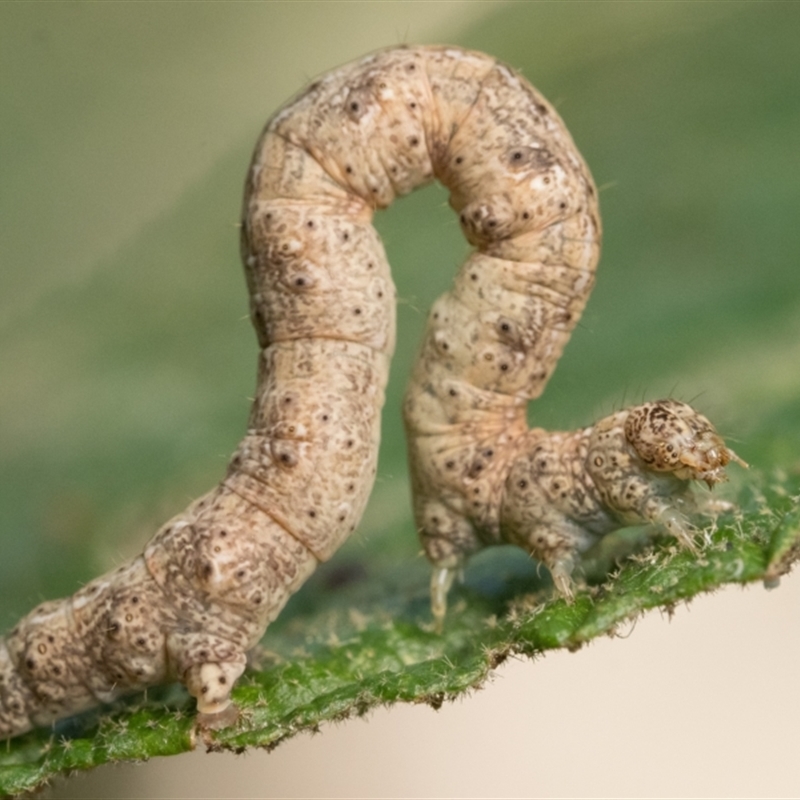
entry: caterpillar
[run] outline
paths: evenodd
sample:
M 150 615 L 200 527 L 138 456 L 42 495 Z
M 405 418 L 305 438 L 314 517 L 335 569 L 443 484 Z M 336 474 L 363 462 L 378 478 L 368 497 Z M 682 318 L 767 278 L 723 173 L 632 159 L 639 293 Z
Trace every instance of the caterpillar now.
M 376 474 L 380 416 L 395 337 L 395 292 L 382 244 L 371 223 L 374 211 L 437 177 L 447 188 L 467 239 L 477 248 L 458 277 L 453 291 L 436 303 L 405 405 L 417 524 L 434 567 L 434 613 L 443 617 L 448 580 L 471 552 L 504 536 L 535 549 L 531 524 L 563 531 L 550 517 L 574 518 L 565 558 L 545 558 L 566 593 L 575 531 L 602 535 L 629 461 L 607 476 L 609 491 L 593 490 L 583 517 L 573 509 L 595 452 L 613 461 L 616 448 L 634 462 L 618 431 L 650 431 L 662 413 L 636 411 L 573 435 L 525 430 L 526 401 L 541 392 L 586 301 L 599 253 L 600 228 L 594 183 L 556 112 L 519 74 L 485 54 L 444 46 L 391 48 L 334 70 L 313 83 L 270 118 L 256 146 L 245 184 L 240 247 L 259 347 L 256 393 L 246 431 L 219 485 L 161 527 L 138 557 L 87 584 L 70 598 L 42 603 L 0 640 L 0 740 L 126 694 L 177 679 L 197 701 L 198 724 L 214 727 L 236 720 L 231 691 L 245 668 L 246 656 L 290 597 L 357 527 Z M 679 482 L 694 476 L 715 482 L 732 454 L 698 414 L 674 410 L 694 434 L 695 465 L 682 450 L 677 469 L 669 459 L 669 447 L 642 434 L 642 482 L 661 498 L 664 474 Z M 550 473 L 536 466 L 543 449 L 572 476 L 566 498 Z M 665 523 L 675 504 L 668 503 L 659 518 Z

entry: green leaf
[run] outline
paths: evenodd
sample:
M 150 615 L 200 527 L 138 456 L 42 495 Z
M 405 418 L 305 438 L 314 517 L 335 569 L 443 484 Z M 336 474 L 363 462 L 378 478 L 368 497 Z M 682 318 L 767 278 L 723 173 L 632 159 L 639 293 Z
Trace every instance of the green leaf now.
M 378 219 L 400 291 L 399 342 L 387 401 L 379 481 L 360 532 L 293 597 L 234 694 L 243 714 L 237 727 L 200 737 L 192 732 L 192 704 L 181 687 L 167 687 L 15 739 L 0 751 L 0 795 L 32 790 L 61 772 L 185 751 L 198 744 L 219 748 L 270 747 L 301 730 L 397 701 L 437 704 L 479 685 L 511 653 L 535 655 L 556 647 L 576 648 L 654 607 L 665 608 L 728 583 L 775 582 L 800 555 L 800 272 L 797 268 L 796 133 L 800 119 L 800 57 L 792 8 L 735 4 L 659 5 L 509 4 L 455 42 L 492 52 L 521 70 L 558 106 L 600 184 L 606 240 L 597 289 L 545 395 L 530 410 L 535 423 L 554 429 L 582 425 L 622 404 L 669 395 L 691 400 L 718 425 L 752 469 L 736 471 L 724 495 L 739 507 L 708 531 L 700 560 L 663 539 L 650 546 L 640 530 L 605 540 L 586 567 L 589 585 L 572 606 L 549 600 L 548 585 L 524 554 L 507 547 L 476 556 L 453 593 L 444 634 L 432 630 L 427 593 L 429 567 L 419 555 L 410 513 L 399 405 L 428 305 L 448 284 L 466 248 L 440 189 L 425 190 Z M 65 595 L 116 560 L 136 552 L 158 524 L 216 481 L 243 428 L 256 360 L 233 226 L 253 132 L 230 135 L 224 152 L 160 213 L 66 281 L 56 274 L 33 293 L 46 261 L 8 260 L 0 280 L 29 301 L 0 318 L 0 600 L 5 628 L 41 598 Z M 31 133 L 22 127 L 3 169 L 9 196 L 25 191 Z M 61 233 L 49 216 L 31 252 L 60 253 Z M 64 102 L 63 147 L 79 147 L 85 132 Z M 95 96 L 99 106 L 113 104 L 118 87 L 98 84 Z M 70 204 L 69 185 L 53 200 L 56 211 Z M 119 81 L 139 74 L 137 62 L 120 69 Z M 50 120 L 45 108 L 32 112 L 39 127 Z M 167 159 L 152 135 L 152 159 Z M 150 133 L 146 119 L 131 137 Z M 5 93 L 6 118 L 16 108 Z

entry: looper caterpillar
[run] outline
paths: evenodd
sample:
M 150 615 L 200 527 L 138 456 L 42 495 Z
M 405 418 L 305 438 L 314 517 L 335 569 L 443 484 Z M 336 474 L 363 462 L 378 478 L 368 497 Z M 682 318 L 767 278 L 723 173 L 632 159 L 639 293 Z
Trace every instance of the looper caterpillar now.
M 513 434 L 555 442 L 558 435 L 523 431 L 525 399 L 541 391 L 586 300 L 598 254 L 599 224 L 591 179 L 556 113 L 524 80 L 488 56 L 444 46 L 384 50 L 323 76 L 269 120 L 256 149 L 245 190 L 241 247 L 260 352 L 257 389 L 247 431 L 220 485 L 163 526 L 137 558 L 85 586 L 70 598 L 40 604 L 0 642 L 0 740 L 123 694 L 174 679 L 185 683 L 207 725 L 232 719 L 230 692 L 245 666 L 245 654 L 319 562 L 328 559 L 358 523 L 374 478 L 383 394 L 394 341 L 394 292 L 383 248 L 370 222 L 374 210 L 436 177 L 449 188 L 468 240 L 477 246 L 452 297 L 497 298 L 497 311 L 488 310 L 495 334 L 490 339 L 459 306 L 433 312 L 437 322 L 426 343 L 407 407 L 416 485 L 439 470 L 441 436 L 455 430 L 448 398 L 467 397 L 457 420 L 471 454 L 487 448 L 486 435 L 506 449 L 502 464 L 513 470 L 523 449 Z M 431 502 L 447 509 L 461 502 L 436 478 L 441 499 L 417 495 L 418 520 L 429 520 L 425 541 L 456 543 L 444 556 L 427 548 L 446 577 L 474 539 L 472 522 L 452 522 L 453 536 L 434 519 Z M 521 531 L 527 522 L 516 509 L 497 523 Z M 472 369 L 451 357 L 482 347 Z M 446 383 L 449 368 L 458 370 L 458 389 Z M 533 299 L 524 301 L 515 285 L 527 286 Z M 566 306 L 551 298 L 570 296 Z

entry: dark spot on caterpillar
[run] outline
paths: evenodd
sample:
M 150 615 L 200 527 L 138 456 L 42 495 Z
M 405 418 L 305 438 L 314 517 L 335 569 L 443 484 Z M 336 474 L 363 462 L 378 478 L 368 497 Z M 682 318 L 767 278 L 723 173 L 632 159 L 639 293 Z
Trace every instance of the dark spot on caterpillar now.
M 509 370 L 509 365 L 506 363 L 500 363 L 499 367 L 501 371 L 505 372 Z
M 344 232 L 342 235 L 343 240 L 345 241 L 349 241 L 350 236 L 348 232 Z
M 28 658 L 25 663 L 28 670 L 32 670 L 36 667 L 36 663 L 34 659 L 30 658 Z
M 457 390 L 450 388 L 448 392 L 451 397 L 456 397 L 457 395 Z
M 353 170 L 352 166 L 346 164 L 345 171 L 348 174 L 353 174 Z
M 352 439 L 348 439 L 345 444 L 346 448 L 352 448 L 354 444 L 354 440 Z
M 137 645 L 141 647 L 145 646 L 147 640 L 143 637 L 137 637 L 136 642 Z
M 518 487 L 521 489 L 526 489 L 528 485 L 528 481 L 524 479 L 522 479 L 518 481 Z
M 131 602 L 134 606 L 135 605 L 139 603 L 139 597 L 135 595 L 131 597 Z
M 462 156 L 457 156 L 455 159 L 455 163 L 459 165 L 463 163 L 463 159 L 464 160 Z
M 58 665 L 54 665 L 53 670 L 52 670 L 54 675 L 59 677 L 62 673 L 62 668 Z
M 530 218 L 530 214 L 528 211 L 524 211 L 522 214 L 522 218 L 526 220 L 527 220 Z
M 455 465 L 455 461 L 451 460 L 445 461 L 445 465 L 447 469 L 454 469 L 456 464 Z
M 309 229 L 313 229 L 315 226 L 315 224 L 313 220 L 308 220 L 306 223 L 306 224 Z
M 420 140 L 417 136 L 413 136 L 408 139 L 410 147 L 415 147 L 419 144 Z
M 566 209 L 567 208 L 567 204 L 565 201 L 561 201 L 559 204 L 559 208 L 562 210 Z
M 245 570 L 244 569 L 236 570 L 235 577 L 240 580 L 244 578 L 246 574 Z
M 308 511 L 308 516 L 311 518 L 315 518 L 317 514 L 316 510 L 312 509 Z
M 362 309 L 359 307 L 357 307 L 353 309 L 353 314 L 357 316 L 361 314 L 362 313 Z
M 359 109 L 359 104 L 356 102 L 352 102 L 350 105 L 350 110 L 356 113 Z

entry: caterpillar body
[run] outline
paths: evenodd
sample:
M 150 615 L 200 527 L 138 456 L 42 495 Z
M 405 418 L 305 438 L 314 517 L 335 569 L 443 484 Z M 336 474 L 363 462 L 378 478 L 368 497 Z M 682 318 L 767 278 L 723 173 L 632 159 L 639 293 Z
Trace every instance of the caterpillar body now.
M 437 303 L 405 404 L 417 519 L 435 573 L 434 609 L 441 616 L 451 573 L 478 547 L 507 537 L 532 548 L 531 528 L 569 504 L 533 460 L 544 446 L 573 478 L 569 491 L 579 491 L 585 471 L 574 454 L 612 453 L 600 426 L 572 435 L 525 430 L 525 404 L 541 392 L 586 301 L 599 253 L 600 226 L 592 180 L 556 112 L 523 78 L 488 56 L 451 47 L 403 47 L 378 52 L 321 77 L 270 119 L 257 145 L 246 183 L 242 227 L 242 255 L 260 349 L 256 395 L 245 434 L 220 484 L 162 527 L 137 558 L 86 585 L 70 598 L 40 604 L 0 641 L 0 740 L 135 690 L 173 680 L 181 680 L 196 699 L 201 723 L 224 724 L 235 717 L 230 692 L 245 668 L 245 655 L 318 563 L 327 560 L 358 524 L 375 476 L 381 408 L 394 341 L 394 290 L 382 244 L 371 224 L 373 212 L 436 176 L 447 187 L 467 238 L 477 249 L 460 274 L 453 292 Z M 700 436 L 719 463 L 689 476 L 685 458 L 676 476 L 717 479 L 729 453 L 711 432 Z M 607 500 L 605 494 L 572 526 L 599 534 L 607 527 Z M 610 422 L 609 440 L 619 444 L 619 430 L 632 416 Z M 545 564 L 568 575 L 565 562 L 546 558 Z M 652 470 L 644 483 L 661 485 Z M 532 491 L 521 491 L 524 472 Z

